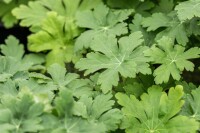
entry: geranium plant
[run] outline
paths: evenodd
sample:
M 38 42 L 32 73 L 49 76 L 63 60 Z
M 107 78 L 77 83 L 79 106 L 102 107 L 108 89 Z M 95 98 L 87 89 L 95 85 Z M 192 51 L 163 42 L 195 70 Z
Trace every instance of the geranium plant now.
M 8 30 L 15 27 L 24 28 L 29 30 L 29 34 L 17 33 L 22 35 L 27 41 L 21 43 L 20 39 L 11 34 L 4 38 L 0 35 L 2 41 L 0 47 L 0 133 L 197 133 L 200 129 L 200 79 L 199 75 L 200 57 L 200 0 L 80 0 L 0 0 L 0 13 L 1 29 Z

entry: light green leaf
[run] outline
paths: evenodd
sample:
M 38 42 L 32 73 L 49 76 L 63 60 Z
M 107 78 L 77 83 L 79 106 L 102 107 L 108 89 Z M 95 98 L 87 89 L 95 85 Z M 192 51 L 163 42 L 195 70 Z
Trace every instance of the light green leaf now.
M 41 23 L 47 15 L 46 15 L 48 11 L 48 9 L 43 6 L 40 1 L 33 1 L 35 2 L 30 1 L 28 4 L 28 6 L 26 5 L 21 5 L 13 10 L 12 13 L 17 19 L 21 19 L 22 21 L 20 23 L 21 26 L 34 26 L 32 25 L 36 26 L 40 26 L 41 24 Z
M 73 61 L 73 57 L 74 59 L 76 57 L 74 52 L 70 52 L 73 51 L 73 43 L 72 39 L 76 36 L 77 36 L 77 32 L 74 32 L 78 29 L 72 29 L 75 28 L 70 25 L 71 24 L 66 24 L 65 18 L 63 16 L 59 16 L 56 12 L 51 12 L 46 15 L 48 15 L 47 19 L 44 20 L 42 24 L 42 30 L 41 30 L 38 32 L 29 36 L 28 38 L 29 42 L 28 46 L 29 50 L 36 52 L 39 52 L 48 50 L 50 51 L 47 55 L 46 61 L 47 61 L 46 65 L 48 66 L 54 63 L 59 63 L 59 64 L 64 66 L 64 63 L 67 62 Z

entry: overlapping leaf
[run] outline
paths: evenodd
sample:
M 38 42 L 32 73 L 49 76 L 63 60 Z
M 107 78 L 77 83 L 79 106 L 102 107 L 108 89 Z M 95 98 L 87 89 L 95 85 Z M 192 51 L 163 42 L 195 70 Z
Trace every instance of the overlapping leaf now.
M 158 29 L 159 28 L 164 28 L 164 30 L 161 30 L 156 36 L 156 40 L 158 40 L 162 38 L 163 36 L 167 36 L 173 39 L 173 40 L 177 39 L 175 40 L 180 44 L 181 44 L 185 46 L 188 42 L 189 41 L 188 36 L 189 36 L 186 29 L 186 25 L 185 23 L 181 23 L 174 12 L 171 12 L 171 13 L 167 15 L 168 14 L 160 13 L 155 13 L 151 15 L 153 16 L 148 17 L 143 19 L 142 25 L 145 27 L 147 27 L 147 31 L 154 31 Z
M 62 133 L 66 133 L 64 132 L 71 133 L 75 133 L 73 132 L 80 133 L 86 132 L 88 133 L 92 133 L 94 132 L 99 133 L 103 133 L 105 132 L 105 128 L 103 124 L 97 124 L 93 121 L 88 121 L 78 117 L 72 116 L 73 111 L 74 101 L 72 95 L 72 93 L 66 90 L 61 90 L 59 93 L 59 97 L 56 98 L 55 102 L 56 110 L 58 113 L 59 120 L 56 124 L 54 129 L 52 129 L 52 133 L 58 133 L 56 132 Z
M 1 132 L 5 133 L 12 132 L 16 132 L 20 133 L 27 132 L 35 132 L 39 131 L 43 129 L 41 115 L 42 117 L 44 107 L 43 104 L 39 103 L 36 103 L 31 95 L 25 92 L 20 92 L 17 99 L 17 97 L 8 97 L 4 96 L 2 100 L 1 98 L 1 107 L 0 112 L 1 117 L 0 118 L 0 122 Z
M 186 115 L 186 116 L 196 119 L 199 123 L 200 119 L 200 99 L 199 95 L 200 91 L 200 88 L 196 88 L 196 89 L 191 91 L 191 93 L 186 94 L 185 99 L 186 102 L 181 112 L 182 115 Z
M 100 37 L 102 38 L 108 35 L 119 36 L 128 33 L 127 24 L 122 21 L 126 20 L 131 13 L 133 11 L 129 10 L 125 10 L 113 11 L 106 6 L 102 4 L 101 4 L 95 8 L 94 9 L 93 11 L 89 10 L 82 11 L 77 13 L 76 17 L 77 21 L 77 25 L 84 28 L 89 28 L 89 30 L 84 32 L 80 35 L 76 41 L 75 48 L 76 51 L 78 51 L 84 48 L 87 48 L 94 44 L 96 42 L 92 42 L 94 41 Z
M 29 36 L 28 38 L 29 42 L 28 47 L 29 45 L 29 50 L 36 52 L 39 52 L 48 50 L 51 51 L 47 54 L 46 61 L 46 65 L 48 66 L 54 63 L 57 63 L 64 66 L 65 61 L 66 62 L 75 61 L 77 57 L 73 51 L 73 38 L 77 36 L 79 34 L 75 26 L 74 28 L 74 25 L 69 24 L 65 22 L 65 18 L 61 16 L 60 16 L 55 12 L 49 12 L 48 15 L 47 19 L 43 22 L 42 26 L 42 30 L 41 30 L 38 32 Z
M 23 73 L 27 71 L 31 68 L 32 68 L 36 65 L 40 64 L 44 62 L 44 58 L 42 56 L 38 55 L 31 54 L 24 56 L 24 48 L 22 44 L 19 44 L 19 41 L 13 36 L 9 36 L 5 41 L 6 45 L 2 44 L 0 48 L 1 48 L 1 52 L 3 55 L 4 56 L 0 56 L 0 73 L 1 77 L 0 80 L 3 81 L 7 81 L 5 80 L 12 77 L 19 72 L 21 72 Z M 36 58 L 37 60 L 34 59 Z
M 91 47 L 95 52 L 88 53 L 86 58 L 81 59 L 76 65 L 76 67 L 80 70 L 86 70 L 85 75 L 87 75 L 91 73 L 93 73 L 99 70 L 104 70 L 99 76 L 98 80 L 98 84 L 101 84 L 101 88 L 103 91 L 105 93 L 111 90 L 112 86 L 116 86 L 118 85 L 119 77 L 119 73 L 124 77 L 135 77 L 137 73 L 149 74 L 151 73 L 151 69 L 149 67 L 149 63 L 148 65 L 149 58 L 144 57 L 143 52 L 147 47 L 141 45 L 143 41 L 141 32 L 135 32 L 130 35 L 131 36 L 126 37 L 122 37 L 118 42 L 119 44 L 119 48 L 117 44 L 117 39 L 110 36 L 105 39 L 105 37 L 99 38 L 98 39 L 98 43 L 96 40 L 95 42 Z
M 111 94 L 103 95 L 105 94 L 100 94 L 93 99 L 85 95 L 75 104 L 74 113 L 77 115 L 87 119 L 90 121 L 95 121 L 100 124 L 102 124 L 106 127 L 106 131 L 115 131 L 118 127 L 119 124 L 122 117 L 120 110 L 115 108 L 113 110 L 112 107 L 114 104 L 114 100 L 111 100 L 112 96 Z
M 27 4 L 28 2 L 28 0 L 6 0 L 2 1 L 2 0 L 0 2 L 0 18 L 3 23 L 5 27 L 10 28 L 14 26 L 14 24 L 18 23 L 17 22 L 17 19 L 12 15 L 11 11 L 15 8 L 21 4 Z
M 157 45 L 146 51 L 145 50 L 145 55 L 151 57 L 153 60 L 153 64 L 160 64 L 160 66 L 159 67 L 155 69 L 153 74 L 155 77 L 155 82 L 158 84 L 165 83 L 169 81 L 169 77 L 171 76 L 176 80 L 180 80 L 182 71 L 185 70 L 189 71 L 193 71 L 194 69 L 194 65 L 189 59 L 199 58 L 200 50 L 198 47 L 194 47 L 186 51 L 184 47 L 180 45 L 174 45 L 173 47 L 173 42 L 170 38 L 166 37 L 163 37 L 163 38 L 159 40 Z
M 177 86 L 174 88 L 170 88 L 170 89 L 167 95 L 165 92 L 162 92 L 162 88 L 155 86 L 152 87 L 148 89 L 148 93 L 144 93 L 141 97 L 141 100 L 138 100 L 134 95 L 128 96 L 122 93 L 117 93 L 116 96 L 120 105 L 123 106 L 122 111 L 124 115 L 124 117 L 121 128 L 126 129 L 126 133 L 137 133 L 154 132 L 167 133 L 165 132 L 175 133 L 179 132 L 184 133 L 191 132 L 195 132 L 197 131 L 199 126 L 197 122 L 193 119 L 191 119 L 185 116 L 180 115 L 176 116 L 179 112 L 184 102 L 184 101 L 180 99 L 182 98 L 183 94 L 183 89 L 181 86 Z
M 56 87 L 58 90 L 67 89 L 72 92 L 73 96 L 79 98 L 83 95 L 87 95 L 88 96 L 92 95 L 92 88 L 89 84 L 89 80 L 79 79 L 79 75 L 71 73 L 66 73 L 66 69 L 57 64 L 53 64 L 55 65 L 51 65 L 47 70 L 50 75 L 51 75 L 52 79 L 52 82 L 58 87 Z

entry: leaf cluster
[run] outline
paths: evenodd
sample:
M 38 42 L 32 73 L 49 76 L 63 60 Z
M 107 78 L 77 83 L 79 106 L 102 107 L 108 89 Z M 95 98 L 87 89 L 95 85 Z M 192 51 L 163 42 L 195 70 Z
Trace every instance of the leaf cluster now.
M 19 40 L 12 35 L 8 36 L 4 43 L 0 45 L 0 133 L 6 133 L 119 133 L 196 133 L 200 128 L 200 100 L 199 96 L 200 90 L 199 83 L 193 82 L 193 75 L 199 72 L 200 42 L 200 14 L 200 0 L 160 0 L 158 1 L 148 0 L 48 0 L 0 0 L 0 18 L 3 26 L 7 28 L 17 26 L 29 28 L 30 34 L 27 38 L 27 44 L 21 44 Z M 185 73 L 191 73 L 190 79 L 193 83 L 188 82 L 185 77 Z

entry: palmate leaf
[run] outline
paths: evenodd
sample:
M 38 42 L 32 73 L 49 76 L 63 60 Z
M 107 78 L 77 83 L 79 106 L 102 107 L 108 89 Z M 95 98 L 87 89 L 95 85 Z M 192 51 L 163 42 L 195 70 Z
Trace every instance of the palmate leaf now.
M 113 108 L 114 102 L 115 104 L 114 100 L 111 100 L 112 96 L 111 94 L 105 94 L 107 95 L 102 94 L 98 94 L 94 99 L 85 95 L 76 103 L 75 102 L 74 114 L 80 116 L 81 116 L 89 121 L 94 121 L 100 124 L 102 124 L 106 127 L 106 131 L 115 131 L 118 127 L 119 124 L 122 117 L 122 115 L 119 109 Z
M 12 12 L 14 16 L 21 20 L 20 26 L 39 26 L 41 25 L 43 20 L 47 17 L 48 12 L 49 12 L 53 11 L 62 16 L 68 17 L 68 20 L 65 21 L 71 21 L 75 15 L 77 9 L 80 2 L 80 0 L 56 0 L 58 1 L 50 0 L 43 0 L 39 1 L 35 1 L 33 2 L 31 1 L 27 4 L 29 5 L 21 5 L 13 10 Z
M 169 81 L 170 74 L 175 80 L 180 80 L 181 76 L 181 74 L 184 69 L 188 71 L 193 71 L 194 69 L 194 65 L 189 59 L 199 58 L 200 50 L 198 47 L 194 47 L 186 51 L 184 47 L 180 45 L 174 45 L 172 40 L 170 39 L 172 38 L 164 37 L 158 41 L 157 45 L 146 51 L 145 50 L 145 55 L 152 58 L 153 60 L 153 64 L 160 64 L 160 66 L 159 67 L 155 69 L 153 74 L 155 77 L 155 82 L 158 84 L 165 83 Z
M 14 37 L 15 36 L 10 35 L 5 41 L 5 45 L 1 44 L 0 49 L 1 47 L 1 52 L 3 55 L 15 58 L 19 60 L 22 58 L 25 52 L 24 50 L 24 46 L 21 44 L 19 44 L 19 40 Z
M 84 32 L 80 35 L 76 41 L 75 46 L 75 50 L 78 51 L 83 49 L 84 48 L 92 47 L 90 46 L 93 45 L 94 41 L 100 37 L 104 37 L 108 35 L 118 36 L 128 33 L 127 24 L 122 21 L 126 20 L 131 13 L 133 11 L 129 10 L 122 10 L 114 11 L 110 9 L 106 6 L 102 4 L 101 4 L 96 7 L 95 7 L 93 11 L 89 10 L 81 11 L 77 13 L 76 17 L 77 21 L 77 25 L 84 28 L 89 28 L 89 30 Z
M 39 52 L 48 50 L 50 51 L 47 55 L 46 61 L 46 65 L 48 66 L 54 63 L 57 63 L 64 66 L 64 63 L 67 62 L 74 61 L 78 58 L 73 51 L 73 41 L 72 39 L 78 35 L 78 32 L 74 26 L 70 24 L 67 24 L 64 17 L 59 15 L 55 12 L 51 12 L 47 14 L 48 18 L 44 20 L 42 24 L 42 30 L 41 30 L 38 32 L 29 36 L 28 39 L 29 42 L 28 45 L 29 50 L 36 52 Z
M 13 77 L 17 74 L 20 75 L 20 72 L 23 76 L 23 73 L 28 72 L 28 70 L 44 62 L 44 57 L 40 55 L 30 54 L 24 55 L 24 48 L 22 44 L 19 44 L 19 40 L 17 39 L 13 36 L 7 36 L 9 37 L 5 40 L 5 44 L 1 44 L 0 48 L 3 56 L 0 56 L 0 77 L 0 81 L 6 81 L 6 79 Z
M 57 13 L 62 16 L 64 16 L 67 18 L 66 21 L 73 21 L 76 12 L 79 8 L 81 10 L 90 9 L 94 7 L 100 3 L 102 3 L 102 1 L 100 0 L 94 0 L 96 1 L 88 0 L 82 0 L 84 1 L 76 0 L 41 0 L 39 1 L 30 1 L 27 6 L 23 4 L 13 10 L 12 13 L 17 19 L 21 20 L 20 24 L 21 26 L 30 27 L 31 25 L 33 31 L 35 30 L 37 31 L 38 29 L 37 28 L 41 26 L 43 20 L 46 18 L 49 11 L 53 11 Z
M 157 34 L 155 39 L 158 40 L 162 38 L 163 36 L 167 36 L 173 39 L 173 40 L 177 39 L 175 40 L 180 44 L 185 46 L 188 42 L 189 41 L 188 36 L 189 36 L 186 29 L 186 25 L 185 23 L 181 23 L 179 19 L 178 19 L 176 14 L 174 13 L 176 12 L 172 12 L 168 14 L 160 13 L 156 13 L 152 14 L 152 16 L 144 18 L 142 23 L 143 27 L 146 27 L 147 29 L 147 31 L 154 31 L 158 29 L 159 28 L 164 28 L 164 30 L 162 30 Z
M 85 120 L 80 117 L 72 116 L 74 105 L 75 100 L 74 102 L 73 96 L 71 92 L 65 89 L 66 90 L 62 90 L 59 92 L 59 96 L 55 99 L 55 108 L 58 113 L 59 120 L 58 121 L 54 126 L 56 127 L 51 130 L 52 133 L 73 133 L 75 132 L 78 133 L 95 133 L 103 133 L 105 132 L 105 128 L 103 124 L 97 124 L 94 122 Z
M 57 64 L 54 64 L 49 67 L 48 67 L 47 71 L 50 75 L 52 79 L 52 83 L 55 85 L 58 90 L 66 89 L 72 92 L 72 95 L 76 97 L 76 98 L 80 98 L 83 94 L 88 96 L 92 95 L 92 89 L 93 89 L 89 84 L 89 80 L 85 79 L 79 79 L 79 75 L 71 73 L 67 73 L 66 69 L 63 67 Z
M 117 39 L 112 36 L 104 37 L 99 37 L 98 39 L 98 43 L 96 40 L 95 43 L 90 47 L 96 52 L 92 52 L 87 54 L 87 58 L 83 58 L 79 61 L 77 62 L 76 67 L 80 70 L 86 70 L 84 75 L 87 75 L 91 73 L 93 73 L 99 70 L 104 70 L 99 76 L 97 83 L 101 85 L 102 92 L 106 93 L 112 89 L 112 86 L 116 86 L 118 85 L 119 77 L 119 73 L 124 77 L 130 77 L 134 78 L 135 77 L 137 73 L 149 74 L 151 73 L 151 69 L 149 67 L 149 63 L 148 65 L 149 58 L 144 57 L 143 52 L 148 47 L 142 46 L 143 41 L 141 32 L 135 32 L 130 35 L 130 36 L 126 37 L 122 37 L 118 42 L 119 44 L 119 48 L 117 44 Z
M 24 92 L 20 92 L 18 95 L 18 97 L 12 97 L 6 96 L 4 95 L 1 100 L 1 106 L 0 113 L 1 111 L 0 123 L 0 127 L 3 127 L 3 133 L 12 132 L 16 132 L 20 133 L 27 132 L 35 132 L 39 131 L 43 129 L 43 127 L 41 123 L 42 122 L 41 115 L 42 117 L 44 107 L 43 104 L 34 102 L 32 95 L 31 95 L 28 93 Z
M 199 15 L 200 9 L 200 0 L 188 0 L 190 1 L 180 2 L 175 8 L 176 12 L 177 11 L 179 19 L 182 21 L 184 21 L 192 19 L 194 17 L 200 17 L 200 13 Z
M 11 11 L 15 8 L 21 4 L 27 4 L 28 2 L 28 0 L 6 0 L 2 1 L 2 0 L 0 2 L 0 13 L 1 21 L 2 21 L 4 26 L 8 28 L 10 28 L 14 26 L 14 24 L 18 23 L 17 22 L 17 19 L 12 15 Z
M 179 115 L 177 115 L 181 109 L 181 108 L 185 101 L 181 100 L 181 99 L 184 93 L 183 94 L 183 89 L 181 86 L 177 86 L 174 88 L 170 88 L 170 89 L 167 95 L 164 91 L 163 93 L 161 88 L 157 86 L 153 86 L 148 89 L 148 93 L 144 93 L 141 97 L 141 100 L 139 100 L 133 95 L 129 96 L 125 94 L 121 93 L 116 93 L 116 98 L 118 99 L 118 103 L 123 107 L 122 112 L 124 116 L 121 127 L 122 129 L 126 129 L 126 133 L 148 133 L 146 132 L 155 133 L 153 132 L 165 133 L 169 132 L 171 133 L 175 133 L 179 132 L 184 133 L 189 133 L 187 132 L 193 133 L 197 131 L 199 126 L 197 122 L 193 119 L 191 119 L 185 116 Z

